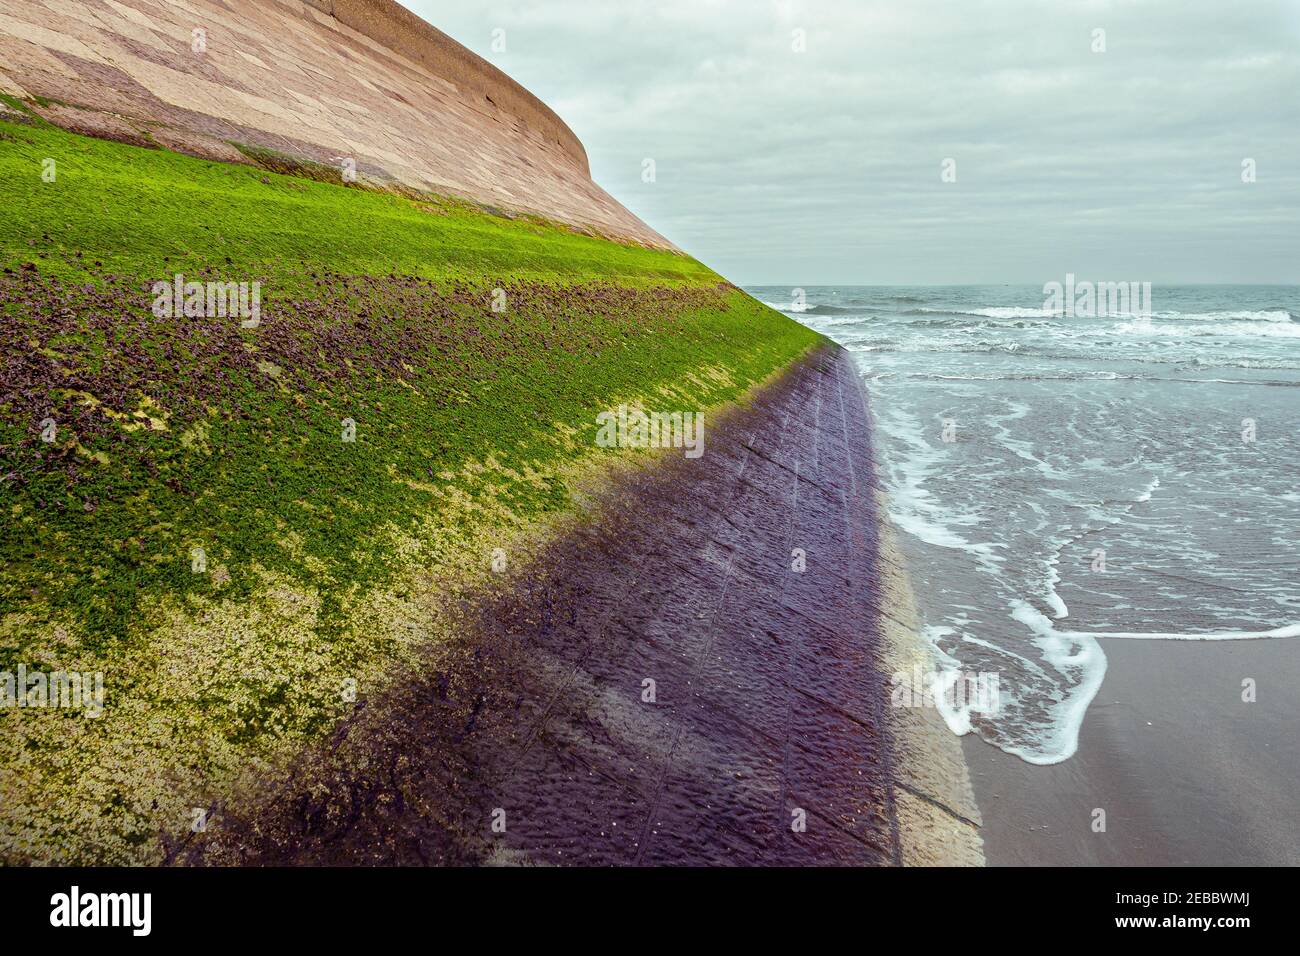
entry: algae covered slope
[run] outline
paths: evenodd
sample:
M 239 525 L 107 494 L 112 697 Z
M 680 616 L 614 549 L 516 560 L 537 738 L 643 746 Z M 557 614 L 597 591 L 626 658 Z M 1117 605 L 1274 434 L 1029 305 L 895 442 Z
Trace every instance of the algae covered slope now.
M 439 603 L 467 583 L 524 559 L 530 539 L 574 515 L 578 483 L 650 453 L 597 446 L 597 413 L 624 404 L 705 414 L 736 401 L 823 339 L 745 295 L 686 255 L 591 237 L 536 217 L 499 215 L 458 199 L 384 192 L 78 136 L 26 116 L 0 124 L 0 312 L 5 347 L 0 387 L 0 563 L 0 673 L 102 675 L 103 707 L 41 706 L 36 696 L 0 709 L 0 860 L 7 862 L 156 862 L 213 807 L 279 768 L 431 647 L 457 636 L 440 624 Z M 160 305 L 179 279 L 245 289 L 244 310 Z

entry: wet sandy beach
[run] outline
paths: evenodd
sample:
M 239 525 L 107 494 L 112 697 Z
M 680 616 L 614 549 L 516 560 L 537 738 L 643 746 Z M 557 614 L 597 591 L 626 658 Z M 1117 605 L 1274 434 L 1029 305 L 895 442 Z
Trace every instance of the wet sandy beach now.
M 1300 710 L 1300 670 L 1294 640 L 1211 641 L 1102 640 L 1108 663 L 1106 678 L 1083 723 L 1077 753 L 1062 764 L 1034 767 L 969 735 L 962 741 L 982 816 L 985 851 L 989 865 L 1300 865 L 1300 826 L 1297 822 L 1296 794 L 1300 792 L 1300 737 L 1296 732 L 1296 715 Z M 1250 677 L 1256 682 L 1256 702 L 1242 702 L 1242 681 Z M 1106 832 L 1092 832 L 1093 812 L 1099 808 L 1106 811 Z

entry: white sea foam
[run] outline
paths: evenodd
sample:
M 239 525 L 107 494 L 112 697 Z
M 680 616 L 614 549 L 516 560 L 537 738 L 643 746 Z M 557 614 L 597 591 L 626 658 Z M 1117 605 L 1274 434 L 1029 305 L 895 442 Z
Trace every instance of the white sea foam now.
M 937 639 L 953 632 L 951 628 L 934 626 L 925 628 L 924 635 L 929 642 L 934 654 L 937 674 L 934 686 L 934 703 L 945 723 L 956 736 L 963 736 L 971 731 L 971 709 L 969 705 L 959 706 L 954 696 L 950 692 L 962 674 L 960 661 L 941 651 Z
M 1256 630 L 1226 631 L 1211 633 L 1109 632 L 1064 632 L 1071 637 L 1090 637 L 1096 639 L 1211 641 L 1271 639 L 1300 637 L 1300 624 L 1293 624 L 1262 631 Z
M 763 300 L 758 300 L 768 307 L 780 311 L 796 314 L 803 313 L 807 311 L 809 307 L 806 303 L 799 303 L 791 301 L 775 302 Z
M 896 526 L 927 544 L 948 548 L 960 549 L 976 555 L 984 562 L 995 564 L 1002 560 L 990 544 L 973 542 L 962 536 L 955 528 L 972 526 L 981 522 L 977 516 L 964 515 L 943 507 L 924 486 L 933 473 L 945 461 L 946 455 L 926 442 L 919 422 L 896 409 L 889 417 L 878 420 L 877 425 L 900 443 L 907 451 L 901 455 L 891 455 L 887 461 L 893 476 L 889 498 L 889 516 Z
M 1079 731 L 1088 708 L 1105 678 L 1107 661 L 1099 641 L 1110 639 L 1142 640 L 1215 641 L 1293 638 L 1300 637 L 1300 623 L 1267 630 L 1220 631 L 1212 633 L 1118 632 L 1060 630 L 1043 614 L 1025 602 L 1014 602 L 1011 616 L 1032 631 L 1047 663 L 1066 676 L 1076 678 L 1074 685 L 1063 688 L 1063 698 L 1052 706 L 1054 721 L 1029 742 L 1003 745 L 1002 749 L 1031 763 L 1047 765 L 1064 761 L 1076 752 Z
M 971 308 L 967 310 L 963 308 L 920 308 L 919 312 L 936 312 L 945 315 L 972 315 L 982 317 L 982 319 L 1060 319 L 1062 312 L 1048 308 L 1026 308 L 1011 306 L 1005 307 L 997 306 L 990 308 Z
M 1056 585 L 1060 583 L 1061 579 L 1058 568 L 1060 552 L 1058 548 L 1054 553 L 1049 563 L 1045 598 L 1058 620 L 1069 616 L 1069 611 L 1067 606 L 1056 590 Z
M 1227 322 L 1209 323 L 1202 325 L 1163 324 L 1145 321 L 1132 321 L 1118 324 L 1108 329 L 1100 330 L 1102 334 L 1119 335 L 1138 335 L 1180 338 L 1210 337 L 1219 336 L 1254 337 L 1259 336 L 1283 338 L 1300 337 L 1300 323 Z
M 1026 439 L 1014 438 L 1007 424 L 1025 418 L 1030 412 L 1029 406 L 1021 403 L 1007 403 L 1010 409 L 1006 415 L 996 416 L 988 416 L 988 422 L 997 432 L 999 442 L 1019 458 L 1032 464 L 1045 478 L 1058 480 L 1069 477 L 1032 453 L 1033 443 Z
M 1149 314 L 1150 319 L 1188 321 L 1245 321 L 1279 323 L 1293 322 L 1293 315 L 1287 310 L 1222 310 L 1205 312 L 1155 311 Z M 998 319 L 1039 318 L 1066 318 L 1064 310 L 1030 307 L 1013 307 L 1002 306 L 968 309 L 949 309 L 928 307 L 915 310 L 922 313 L 960 315 Z M 1103 313 L 1100 317 L 1123 318 L 1148 318 L 1141 313 L 1116 311 Z
M 1053 720 L 1031 739 L 1019 744 L 1003 744 L 1002 749 L 1032 764 L 1049 765 L 1069 759 L 1077 750 L 1078 736 L 1084 717 L 1105 676 L 1107 661 L 1100 645 L 1091 635 L 1057 631 L 1051 621 L 1025 601 L 1012 604 L 1012 617 L 1032 631 L 1045 661 L 1072 683 L 1058 686 L 1060 697 L 1050 705 Z
M 1010 657 L 1016 660 L 1030 672 L 1041 678 L 1047 678 L 1048 674 L 1039 663 L 1006 648 L 981 639 L 962 631 L 961 636 L 962 642 L 973 644 L 995 652 L 999 655 Z
M 1271 322 L 1292 322 L 1292 314 L 1286 310 L 1242 310 L 1240 311 L 1215 311 L 1202 313 L 1170 311 L 1153 313 L 1153 318 L 1198 321 L 1218 321 L 1229 320 Z
M 836 317 L 816 316 L 816 326 L 832 327 L 836 327 L 862 324 L 866 320 L 862 317 L 851 316 L 849 317 L 842 316 Z

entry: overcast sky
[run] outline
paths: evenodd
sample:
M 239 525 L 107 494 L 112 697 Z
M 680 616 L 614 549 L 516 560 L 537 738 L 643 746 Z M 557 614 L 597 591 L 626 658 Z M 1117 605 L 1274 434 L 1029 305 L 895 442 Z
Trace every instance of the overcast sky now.
M 1073 271 L 1082 279 L 1169 282 L 1300 282 L 1300 0 L 1093 0 L 886 0 L 403 0 L 416 13 L 507 72 L 556 110 L 585 144 L 595 180 L 669 239 L 736 282 L 784 284 L 1043 283 Z M 1245 159 L 1255 160 L 1256 182 L 1242 183 Z M 942 182 L 944 160 L 955 160 L 956 182 Z M 655 160 L 655 182 L 641 181 L 645 158 Z M 496 29 L 504 30 L 505 52 L 491 49 Z

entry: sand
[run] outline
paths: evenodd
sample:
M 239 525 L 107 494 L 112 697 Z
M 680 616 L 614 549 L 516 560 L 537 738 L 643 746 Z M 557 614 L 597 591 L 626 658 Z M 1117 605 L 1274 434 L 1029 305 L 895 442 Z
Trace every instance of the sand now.
M 969 735 L 964 748 L 983 822 L 984 850 L 989 865 L 1295 865 L 1300 863 L 1300 736 L 1296 732 L 1300 705 L 1300 644 L 1288 639 L 1205 642 L 1112 639 L 1102 642 L 1109 664 L 1105 680 L 1083 723 L 1077 754 L 1059 765 L 1032 766 Z M 1250 677 L 1256 682 L 1256 703 L 1242 702 L 1242 681 Z M 1093 810 L 1106 810 L 1106 832 L 1092 832 Z

